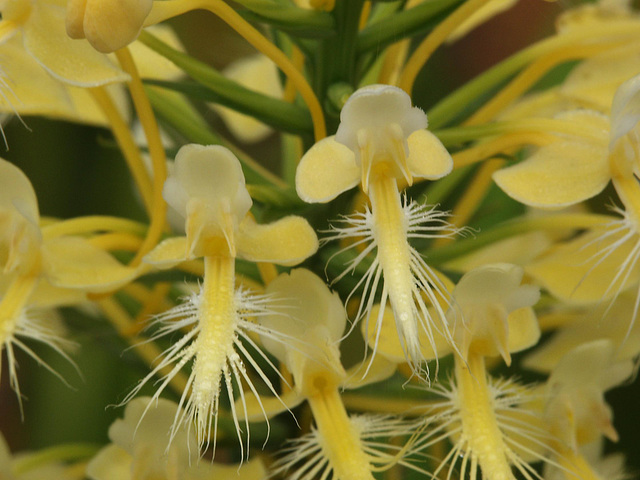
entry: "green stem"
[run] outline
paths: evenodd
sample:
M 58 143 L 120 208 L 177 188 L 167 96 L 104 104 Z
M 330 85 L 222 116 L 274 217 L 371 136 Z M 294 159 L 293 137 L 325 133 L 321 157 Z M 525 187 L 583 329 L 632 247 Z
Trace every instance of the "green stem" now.
M 309 113 L 305 108 L 264 95 L 248 89 L 225 77 L 220 73 L 206 64 L 172 48 L 146 31 L 142 31 L 138 39 L 147 46 L 172 62 L 195 80 L 199 85 L 180 82 L 148 81 L 147 83 L 160 85 L 211 101 L 214 101 L 245 114 L 252 116 L 276 128 L 295 133 L 308 133 L 313 131 L 313 127 Z
M 326 37 L 335 33 L 335 21 L 331 14 L 315 10 L 298 8 L 291 3 L 287 3 L 270 0 L 236 0 L 237 3 L 248 9 L 251 12 L 241 12 L 245 18 L 270 24 L 272 26 L 296 36 L 304 38 L 313 38 Z
M 357 49 L 359 54 L 374 50 L 380 50 L 390 44 L 400 40 L 429 30 L 444 18 L 460 4 L 462 0 L 430 0 L 408 10 L 402 11 L 369 25 L 359 33 L 357 41 Z

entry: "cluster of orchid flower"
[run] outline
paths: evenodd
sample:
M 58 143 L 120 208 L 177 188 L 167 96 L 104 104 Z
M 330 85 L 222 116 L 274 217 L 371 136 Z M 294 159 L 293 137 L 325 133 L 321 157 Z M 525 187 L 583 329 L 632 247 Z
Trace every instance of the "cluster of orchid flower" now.
M 603 0 L 569 9 L 557 19 L 557 32 L 510 57 L 447 96 L 426 113 L 410 100 L 417 74 L 442 42 L 456 40 L 515 1 L 236 0 L 236 9 L 222 0 L 5 0 L 0 3 L 0 67 L 3 73 L 2 110 L 24 116 L 39 115 L 109 128 L 129 168 L 149 223 L 100 215 L 61 219 L 41 217 L 34 187 L 16 164 L 0 159 L 0 335 L 3 371 L 18 398 L 22 397 L 17 359 L 30 357 L 66 382 L 39 354 L 42 345 L 74 364 L 73 336 L 56 313 L 58 307 L 80 308 L 105 317 L 129 344 L 148 372 L 120 398 L 105 399 L 105 406 L 120 402 L 124 416 L 109 428 L 110 444 L 100 449 L 77 445 L 14 455 L 0 436 L 0 479 L 238 479 L 349 480 L 444 478 L 499 480 L 628 479 L 622 454 L 604 455 L 605 442 L 619 440 L 604 393 L 633 379 L 640 343 L 640 17 L 625 0 Z M 232 65 L 224 75 L 186 54 L 164 20 L 201 8 L 215 13 L 261 53 Z M 281 178 L 212 130 L 191 102 L 205 99 L 243 145 L 279 132 L 282 144 Z M 542 89 L 531 89 L 558 65 L 572 66 Z M 513 376 L 526 370 L 538 373 L 539 383 L 524 383 Z M 507 212 L 496 222 L 481 221 L 496 204 Z M 143 141 L 133 135 L 133 117 L 142 125 Z M 257 442 L 249 435 L 264 424 L 267 431 Z M 159 126 L 174 136 L 163 144 Z M 265 25 L 264 34 L 246 19 Z M 413 46 L 409 36 L 425 36 Z

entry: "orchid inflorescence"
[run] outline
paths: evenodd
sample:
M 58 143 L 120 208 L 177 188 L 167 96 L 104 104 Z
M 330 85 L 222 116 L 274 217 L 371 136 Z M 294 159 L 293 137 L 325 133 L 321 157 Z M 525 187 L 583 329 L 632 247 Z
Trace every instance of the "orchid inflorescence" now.
M 28 370 L 34 359 L 67 388 L 84 389 L 65 373 L 70 363 L 84 377 L 85 364 L 76 360 L 87 339 L 103 343 L 122 385 L 91 417 L 116 416 L 99 448 L 84 438 L 31 453 L 11 454 L 12 432 L 0 435 L 0 479 L 252 479 L 333 480 L 416 479 L 630 479 L 623 452 L 605 455 L 605 444 L 621 440 L 605 392 L 635 381 L 640 344 L 640 14 L 625 0 L 606 0 L 576 5 L 557 15 L 555 32 L 509 57 L 442 97 L 426 113 L 419 105 L 428 86 L 416 81 L 421 70 L 433 68 L 432 53 L 448 42 L 463 42 L 470 31 L 519 2 L 495 0 L 420 1 L 320 0 L 7 0 L 0 2 L 0 108 L 24 130 L 34 115 L 94 126 L 126 163 L 140 214 L 49 217 L 47 203 L 21 168 L 20 149 L 0 161 L 0 337 L 3 383 L 17 394 L 16 412 L 28 430 L 32 409 L 25 393 L 40 392 Z M 219 71 L 188 53 L 166 21 L 195 10 L 213 12 L 256 50 Z M 265 167 L 265 139 L 278 138 L 276 173 Z M 35 393 L 52 399 L 61 389 Z M 2 132 L 11 147 L 14 128 Z M 98 424 L 86 426 L 95 440 Z

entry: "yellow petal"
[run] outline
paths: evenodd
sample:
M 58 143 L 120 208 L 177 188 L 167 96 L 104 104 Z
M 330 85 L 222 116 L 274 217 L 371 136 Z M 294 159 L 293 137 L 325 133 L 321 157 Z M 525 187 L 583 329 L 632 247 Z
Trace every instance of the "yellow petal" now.
M 87 474 L 91 479 L 110 480 L 132 480 L 131 475 L 131 464 L 133 459 L 131 455 L 122 448 L 116 445 L 110 444 L 100 450 L 96 456 L 91 460 L 87 466 Z
M 347 370 L 346 380 L 341 386 L 347 389 L 356 389 L 367 385 L 385 380 L 393 375 L 397 368 L 397 362 L 388 360 L 384 355 L 376 355 L 373 360 L 369 357 L 365 358 L 362 362 L 355 365 Z M 362 375 L 366 372 L 366 376 Z
M 54 5 L 45 4 L 41 3 L 33 10 L 29 20 L 23 27 L 25 48 L 51 75 L 63 82 L 78 86 L 89 87 L 101 86 L 109 83 L 129 81 L 129 76 L 113 64 L 105 55 L 98 52 L 87 42 L 83 40 L 74 40 L 67 36 L 65 29 L 65 8 Z
M 237 240 L 237 246 L 238 256 L 254 262 L 271 262 L 289 266 L 298 264 L 316 252 L 318 248 L 318 241 L 315 232 L 304 218 L 296 216 L 288 216 L 270 224 L 264 225 L 257 224 L 251 217 L 247 217 L 240 225 Z
M 545 232 L 530 232 L 528 233 L 514 236 L 503 240 L 498 241 L 467 255 L 465 255 L 445 264 L 446 269 L 463 272 L 469 271 L 487 264 L 502 262 L 523 265 L 530 263 L 536 258 L 550 247 L 552 243 L 551 237 Z
M 453 167 L 453 161 L 451 156 L 444 146 L 436 136 L 427 130 L 417 130 L 411 134 L 408 138 L 409 155 L 407 161 L 410 172 L 416 177 L 434 180 L 445 176 L 450 173 Z
M 3 65 L 3 72 L 6 77 L 6 88 L 0 98 L 0 111 L 27 115 L 31 114 L 61 116 L 71 115 L 73 111 L 73 105 L 63 85 L 48 74 L 30 55 L 26 55 L 22 43 L 22 36 L 18 34 L 0 46 L 0 54 Z
M 621 233 L 604 237 L 604 231 L 600 230 L 585 234 L 574 240 L 565 243 L 553 249 L 548 255 L 536 262 L 525 267 L 527 274 L 534 278 L 536 282 L 555 296 L 569 303 L 593 304 L 610 299 L 618 292 L 638 283 L 640 279 L 640 265 L 635 265 L 623 284 L 620 279 L 613 283 L 619 269 L 626 261 L 635 243 L 628 241 L 614 249 L 606 259 L 602 260 L 601 256 L 606 248 L 611 248 L 621 237 Z
M 160 243 L 150 252 L 144 257 L 144 262 L 152 265 L 157 268 L 164 269 L 171 268 L 182 262 L 194 258 L 188 256 L 189 249 L 188 248 L 187 237 L 174 237 L 165 240 Z
M 121 264 L 105 251 L 92 245 L 85 239 L 78 237 L 57 237 L 46 242 L 43 246 L 43 271 L 51 284 L 58 287 L 79 289 L 95 293 L 105 292 L 117 289 L 130 282 L 140 273 L 139 269 L 131 268 Z
M 567 97 L 586 103 L 604 112 L 608 112 L 610 108 L 617 89 L 623 82 L 640 73 L 640 65 L 636 60 L 640 54 L 640 42 L 635 42 L 586 59 L 573 69 L 560 88 L 560 92 Z
M 512 353 L 518 352 L 537 344 L 540 338 L 541 333 L 537 319 L 533 309 L 529 307 L 525 307 L 511 312 L 508 317 L 508 351 Z
M 571 205 L 595 196 L 603 190 L 609 181 L 610 175 L 608 165 L 608 150 L 606 144 L 601 146 L 585 143 L 559 141 L 541 148 L 525 161 L 511 167 L 494 172 L 493 177 L 498 186 L 510 196 L 521 203 L 540 208 L 560 208 Z
M 356 165 L 354 153 L 345 146 L 335 141 L 333 136 L 324 139 L 317 143 L 302 157 L 296 172 L 296 189 L 300 198 L 307 203 L 325 203 L 357 185 L 360 179 L 360 168 Z
M 406 361 L 406 355 L 401 344 L 392 310 L 387 306 L 384 311 L 379 336 L 377 330 L 376 322 L 372 320 L 378 318 L 380 311 L 380 305 L 377 304 L 372 307 L 370 317 L 371 320 L 367 328 L 367 322 L 362 322 L 361 328 L 366 341 L 371 349 L 376 348 L 376 354 L 380 354 L 386 359 L 397 364 L 404 364 Z M 435 353 L 429 340 L 423 329 L 419 329 L 419 340 L 421 352 L 425 360 L 429 360 L 442 357 L 452 352 L 452 347 L 444 336 L 434 329 L 432 333 L 437 354 Z

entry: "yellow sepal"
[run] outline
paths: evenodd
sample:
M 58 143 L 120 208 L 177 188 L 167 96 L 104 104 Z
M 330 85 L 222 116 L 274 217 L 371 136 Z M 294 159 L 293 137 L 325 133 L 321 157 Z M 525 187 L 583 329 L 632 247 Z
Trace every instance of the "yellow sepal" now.
M 171 268 L 185 260 L 190 260 L 196 257 L 189 256 L 187 237 L 181 236 L 167 239 L 161 242 L 150 252 L 144 258 L 144 262 L 157 268 L 164 269 Z
M 129 81 L 129 76 L 115 65 L 104 55 L 98 52 L 87 42 L 83 40 L 73 40 L 67 36 L 65 28 L 65 8 L 53 5 L 40 4 L 38 8 L 34 8 L 29 20 L 23 27 L 24 39 L 24 45 L 28 52 L 35 57 L 48 72 L 60 81 L 73 85 L 87 87 L 93 87 L 100 86 L 115 82 Z
M 585 143 L 560 141 L 541 148 L 524 162 L 495 172 L 493 177 L 498 186 L 514 199 L 524 204 L 540 208 L 562 208 L 590 198 L 601 192 L 609 182 L 608 152 L 605 144 L 601 146 Z
M 119 288 L 133 280 L 140 273 L 140 269 L 128 267 L 120 263 L 105 251 L 92 245 L 85 239 L 78 237 L 59 237 L 47 241 L 43 246 L 43 271 L 51 284 L 57 287 L 80 289 L 88 292 L 99 293 L 110 291 Z
M 409 152 L 407 159 L 407 163 L 410 173 L 415 177 L 433 180 L 441 178 L 447 175 L 452 171 L 453 165 L 453 161 L 451 156 L 444 146 L 436 136 L 427 130 L 415 130 L 407 139 Z
M 296 216 L 288 216 L 277 221 L 266 225 L 259 225 L 248 215 L 240 225 L 236 241 L 238 256 L 245 259 L 256 262 L 268 262 L 291 266 L 301 262 L 316 252 L 318 248 L 318 241 L 315 232 L 304 218 Z
M 316 143 L 301 159 L 296 172 L 296 189 L 300 198 L 308 203 L 324 203 L 330 201 L 342 193 L 356 186 L 360 180 L 360 168 L 356 165 L 354 153 L 345 146 L 337 143 L 332 135 Z
M 637 285 L 640 280 L 640 265 L 636 265 L 622 284 L 618 281 L 612 285 L 611 280 L 615 278 L 619 269 L 624 263 L 634 246 L 632 242 L 625 242 L 613 250 L 606 259 L 602 260 L 601 256 L 604 248 L 608 247 L 621 239 L 621 234 L 612 235 L 603 240 L 604 231 L 600 230 L 587 233 L 573 240 L 554 248 L 549 254 L 538 261 L 529 265 L 525 269 L 528 275 L 532 276 L 538 283 L 556 297 L 573 304 L 592 304 L 610 299 L 619 291 L 633 285 Z

